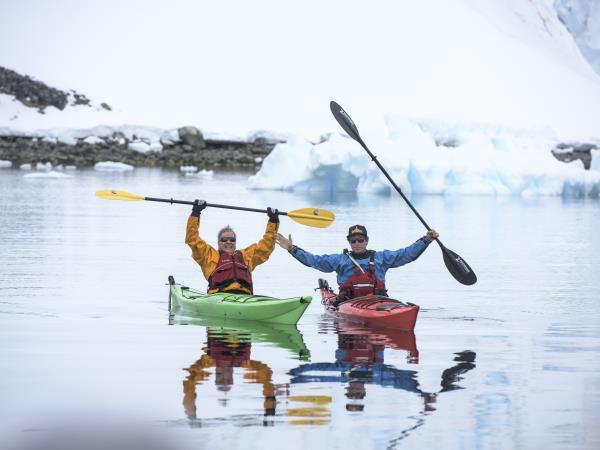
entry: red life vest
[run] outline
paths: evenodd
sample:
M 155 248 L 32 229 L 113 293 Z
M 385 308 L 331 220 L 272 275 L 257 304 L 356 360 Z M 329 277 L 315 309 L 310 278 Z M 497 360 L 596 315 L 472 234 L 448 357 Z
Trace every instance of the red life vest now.
M 253 285 L 251 273 L 248 268 L 240 251 L 236 251 L 235 253 L 231 254 L 224 252 L 220 252 L 220 257 L 215 269 L 208 279 L 209 285 L 209 290 L 217 289 L 222 290 L 234 282 L 239 283 L 241 287 L 249 289 L 250 293 L 253 293 Z
M 353 275 L 340 286 L 338 298 L 343 301 L 349 299 L 356 298 L 368 295 L 387 295 L 385 283 L 376 276 L 374 272 L 374 251 L 370 251 L 370 259 L 367 271 L 363 273 L 359 268 L 355 266 Z

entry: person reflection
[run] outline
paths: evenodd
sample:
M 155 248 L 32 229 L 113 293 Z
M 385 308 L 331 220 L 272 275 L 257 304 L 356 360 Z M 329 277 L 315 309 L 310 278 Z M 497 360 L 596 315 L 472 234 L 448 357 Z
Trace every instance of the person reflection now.
M 382 329 L 368 329 L 346 324 L 338 330 L 338 348 L 335 355 L 336 359 L 333 363 L 323 362 L 305 364 L 293 369 L 288 373 L 292 376 L 291 383 L 336 382 L 346 383 L 346 410 L 353 412 L 364 410 L 368 384 L 372 384 L 400 389 L 420 396 L 423 400 L 423 412 L 435 411 L 435 403 L 439 393 L 462 388 L 457 385 L 462 375 L 475 367 L 475 353 L 469 350 L 457 353 L 454 360 L 459 363 L 443 371 L 441 378 L 441 389 L 437 392 L 427 392 L 422 390 L 415 370 L 400 369 L 384 363 L 384 348 L 389 347 L 406 351 L 408 364 L 418 363 L 418 352 L 414 333 Z
M 215 384 L 218 390 L 225 392 L 230 391 L 234 383 L 234 368 L 241 368 L 245 370 L 244 378 L 252 383 L 257 383 L 262 385 L 264 416 L 275 416 L 276 402 L 276 388 L 272 381 L 272 371 L 268 365 L 258 361 L 250 359 L 251 353 L 251 344 L 250 335 L 232 331 L 222 332 L 215 332 L 207 327 L 207 346 L 203 349 L 205 353 L 194 363 L 184 370 L 189 374 L 183 382 L 183 390 L 184 394 L 183 403 L 185 413 L 188 419 L 197 419 L 197 402 L 196 385 L 204 383 L 210 376 L 209 368 L 215 368 Z M 226 406 L 226 401 L 222 404 Z

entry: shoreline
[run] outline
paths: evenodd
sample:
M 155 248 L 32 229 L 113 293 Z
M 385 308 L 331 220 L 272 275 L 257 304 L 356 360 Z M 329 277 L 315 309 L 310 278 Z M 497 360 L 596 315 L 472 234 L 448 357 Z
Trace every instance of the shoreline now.
M 24 164 L 50 163 L 54 166 L 75 166 L 79 168 L 93 167 L 96 163 L 108 161 L 125 163 L 137 167 L 157 167 L 178 169 L 183 166 L 195 166 L 199 169 L 233 169 L 258 170 L 264 159 L 280 141 L 269 140 L 261 137 L 249 142 L 203 139 L 193 142 L 185 137 L 179 142 L 162 142 L 158 149 L 154 150 L 141 140 L 133 142 L 122 136 L 116 136 L 91 142 L 81 138 L 68 143 L 50 139 L 42 139 L 31 136 L 0 135 L 0 160 L 10 161 L 17 168 Z M 142 152 L 138 149 L 140 145 L 145 147 Z

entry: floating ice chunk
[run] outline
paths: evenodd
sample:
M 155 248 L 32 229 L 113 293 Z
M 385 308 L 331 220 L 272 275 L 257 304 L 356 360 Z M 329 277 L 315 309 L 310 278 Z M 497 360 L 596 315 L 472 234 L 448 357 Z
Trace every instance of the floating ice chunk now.
M 191 165 L 193 166 L 180 166 L 180 171 L 186 173 L 194 173 L 198 171 L 198 168 L 199 167 Z
M 73 171 L 77 169 L 75 165 L 66 165 L 65 168 L 65 170 Z
M 97 171 L 110 171 L 119 172 L 130 171 L 134 169 L 134 167 L 125 163 L 109 161 L 99 162 L 95 164 L 94 169 Z
M 212 178 L 214 174 L 215 173 L 211 170 L 207 170 L 203 169 L 204 170 L 200 170 L 197 174 L 198 177 L 207 178 Z
M 12 166 L 12 162 L 10 161 L 4 160 L 0 160 L 0 169 L 3 168 L 11 168 Z
M 40 162 L 37 162 L 36 165 L 36 169 L 37 171 L 48 172 L 52 170 L 52 164 L 49 162 L 44 163 Z
M 29 163 L 23 163 L 25 164 L 21 164 L 19 168 L 21 169 L 19 170 L 30 170 L 32 169 L 32 165 Z
M 50 171 L 48 172 L 37 172 L 31 173 L 24 175 L 24 178 L 47 179 L 56 179 L 69 178 L 73 177 L 64 173 L 54 171 Z

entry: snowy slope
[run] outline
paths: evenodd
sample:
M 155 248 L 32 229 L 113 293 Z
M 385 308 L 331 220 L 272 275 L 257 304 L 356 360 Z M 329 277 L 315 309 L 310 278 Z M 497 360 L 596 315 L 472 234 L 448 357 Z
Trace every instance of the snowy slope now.
M 549 124 L 563 131 L 590 135 L 598 124 L 590 118 L 600 116 L 600 84 L 554 12 L 551 0 L 475 0 L 403 2 L 376 2 L 368 7 L 359 0 L 321 2 L 311 0 L 286 7 L 276 0 L 213 2 L 180 1 L 170 2 L 116 1 L 87 4 L 72 1 L 42 2 L 27 0 L 5 4 L 0 19 L 1 62 L 5 66 L 37 78 L 60 89 L 75 89 L 127 113 L 126 122 L 168 127 L 192 124 L 201 128 L 228 131 L 271 129 L 315 135 L 336 129 L 326 106 L 332 97 L 372 117 L 389 112 L 425 117 L 452 118 L 519 124 Z
M 554 5 L 560 19 L 573 37 L 582 53 L 599 75 L 600 73 L 600 0 L 555 0 Z

